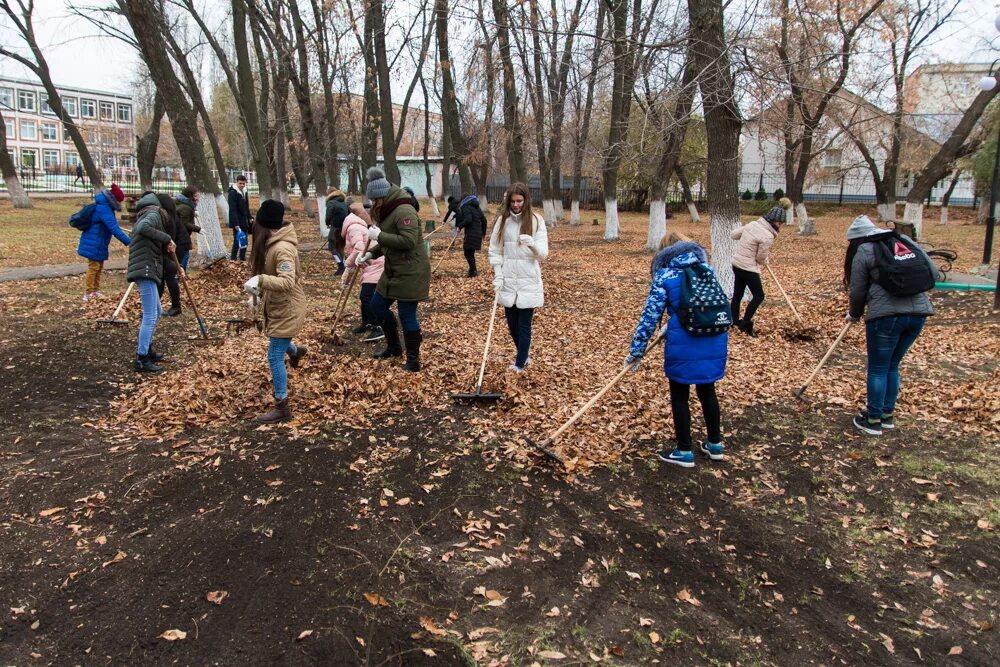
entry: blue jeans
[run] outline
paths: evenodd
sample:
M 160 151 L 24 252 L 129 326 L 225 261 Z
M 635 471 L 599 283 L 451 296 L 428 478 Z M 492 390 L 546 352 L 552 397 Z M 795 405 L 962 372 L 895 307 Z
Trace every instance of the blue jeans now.
M 529 308 L 505 307 L 505 314 L 510 334 L 516 347 L 516 354 L 515 365 L 523 370 L 529 357 L 532 334 L 532 322 L 534 309 Z
M 287 370 L 285 364 L 285 357 L 288 352 L 295 354 L 297 350 L 291 338 L 280 338 L 270 337 L 269 341 L 268 354 L 267 356 L 272 378 L 274 396 L 276 400 L 282 400 L 288 397 L 288 389 Z
M 136 280 L 141 301 L 142 315 L 138 338 L 137 355 L 142 356 L 147 355 L 155 332 L 156 325 L 162 314 L 158 284 L 154 280 L 144 279 Z
M 179 260 L 181 267 L 187 272 L 187 266 L 190 255 L 190 249 L 185 249 L 181 255 L 180 254 Z
M 401 325 L 404 331 L 419 331 L 420 327 L 417 317 L 417 311 L 418 301 L 398 301 L 397 308 Z M 379 323 L 384 327 L 386 320 L 393 317 L 389 307 L 397 301 L 393 299 L 387 299 L 376 291 L 371 297 L 369 304 L 370 311 Z M 392 324 L 388 327 L 392 330 Z
M 891 415 L 894 411 L 900 387 L 900 377 L 899 366 L 902 359 L 922 331 L 927 316 L 921 315 L 898 315 L 866 321 L 867 375 L 867 414 L 869 419 L 878 420 L 884 415 Z

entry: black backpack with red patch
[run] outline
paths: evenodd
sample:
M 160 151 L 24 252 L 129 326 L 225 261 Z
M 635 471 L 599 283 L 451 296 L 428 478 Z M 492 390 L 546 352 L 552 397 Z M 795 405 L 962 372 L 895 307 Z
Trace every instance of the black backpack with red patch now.
M 936 271 L 911 239 L 894 232 L 882 239 L 875 241 L 874 247 L 878 271 L 875 282 L 892 295 L 899 297 L 909 297 L 934 289 L 936 275 Z

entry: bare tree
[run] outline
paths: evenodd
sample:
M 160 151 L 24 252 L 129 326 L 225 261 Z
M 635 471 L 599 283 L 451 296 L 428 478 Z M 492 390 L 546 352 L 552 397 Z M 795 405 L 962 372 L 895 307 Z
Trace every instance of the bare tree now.
M 605 2 L 598 2 L 595 34 L 591 53 L 590 68 L 585 78 L 586 93 L 582 113 L 582 118 L 574 128 L 573 140 L 575 147 L 573 165 L 573 182 L 571 194 L 571 225 L 580 225 L 580 197 L 581 191 L 583 162 L 589 138 L 593 107 L 595 86 L 600 66 L 603 47 L 603 36 L 606 7 Z M 576 107 L 578 117 L 580 112 L 579 93 L 577 86 Z
M 856 0 L 849 8 L 844 6 L 844 0 L 804 0 L 797 2 L 795 12 L 790 8 L 790 0 L 782 0 L 780 19 L 780 39 L 777 50 L 786 87 L 782 133 L 784 141 L 784 165 L 787 195 L 794 204 L 801 234 L 815 234 L 814 222 L 809 219 L 803 196 L 809 168 L 821 149 L 817 146 L 822 124 L 831 102 L 841 90 L 846 82 L 859 33 L 885 0 Z
M 527 177 L 523 147 L 522 128 L 519 116 L 519 103 L 517 91 L 517 82 L 511 53 L 510 38 L 509 11 L 506 0 L 492 0 L 493 13 L 498 46 L 503 74 L 503 107 L 507 157 L 510 181 L 515 182 L 527 182 Z
M 434 0 L 435 19 L 440 69 L 442 77 L 442 112 L 445 131 L 449 136 L 452 158 L 458 164 L 462 193 L 472 192 L 474 186 L 467 161 L 469 153 L 467 142 L 461 131 L 460 119 L 449 44 L 448 23 L 449 9 L 448 0 Z
M 160 7 L 152 0 L 118 0 L 120 10 L 130 25 L 140 52 L 157 90 L 161 96 L 181 158 L 189 182 L 203 192 L 211 195 L 199 199 L 198 209 L 202 222 L 203 233 L 198 235 L 200 253 L 214 259 L 225 255 L 226 251 L 223 242 L 216 199 L 223 198 L 216 180 L 212 175 L 203 148 L 198 127 L 198 115 L 185 96 L 183 87 L 175 72 L 170 56 L 163 47 L 162 40 L 167 23 Z
M 144 191 L 152 189 L 153 175 L 160 135 L 161 123 L 165 113 L 165 109 L 161 95 L 155 92 L 152 113 L 149 126 L 141 135 L 137 135 L 137 143 L 136 154 L 140 185 Z
M 48 105 L 63 124 L 73 143 L 83 167 L 96 193 L 103 188 L 103 174 L 93 160 L 86 142 L 80 130 L 73 119 L 63 106 L 59 93 L 53 82 L 47 61 L 39 45 L 33 24 L 35 4 L 33 0 L 0 0 L 0 9 L 8 16 L 18 34 L 23 40 L 31 53 L 30 57 L 17 52 L 7 45 L 0 45 L 0 54 L 16 61 L 31 71 L 40 81 L 46 92 Z
M 33 205 L 18 176 L 15 165 L 7 148 L 5 131 L 0 134 L 0 173 L 3 177 L 14 208 L 19 209 L 32 209 Z M 5 126 L 5 121 L 0 108 L 0 126 Z
M 385 32 L 385 8 L 382 0 L 367 0 L 366 26 L 371 21 L 373 37 L 373 46 L 376 69 L 376 80 L 378 85 L 382 154 L 384 169 L 388 180 L 395 184 L 400 184 L 400 174 L 396 160 L 396 149 L 394 121 L 388 58 L 386 53 Z
M 690 53 L 698 72 L 698 78 L 705 118 L 708 143 L 708 166 L 707 177 L 712 263 L 721 282 L 728 294 L 732 294 L 734 278 L 731 264 L 735 243 L 729 234 L 740 223 L 738 190 L 739 174 L 739 143 L 742 121 L 735 95 L 735 87 L 724 27 L 723 0 L 687 0 L 690 22 Z

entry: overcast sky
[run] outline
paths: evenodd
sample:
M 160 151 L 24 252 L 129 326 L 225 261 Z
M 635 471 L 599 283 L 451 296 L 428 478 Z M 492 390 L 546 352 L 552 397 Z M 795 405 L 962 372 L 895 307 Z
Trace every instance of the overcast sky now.
M 66 0 L 36 0 L 36 31 L 47 57 L 55 82 L 62 85 L 102 89 L 127 93 L 135 73 L 137 56 L 133 49 L 112 38 L 99 36 L 98 29 L 85 20 L 71 16 L 66 7 Z M 959 16 L 929 52 L 928 59 L 941 62 L 970 62 L 991 61 L 1000 56 L 1000 36 L 993 25 L 993 18 L 998 12 L 998 0 L 962 0 Z M 29 73 L 16 63 L 0 57 L 0 75 L 27 77 Z M 0 41 L 8 45 L 21 43 L 5 20 L 0 19 Z

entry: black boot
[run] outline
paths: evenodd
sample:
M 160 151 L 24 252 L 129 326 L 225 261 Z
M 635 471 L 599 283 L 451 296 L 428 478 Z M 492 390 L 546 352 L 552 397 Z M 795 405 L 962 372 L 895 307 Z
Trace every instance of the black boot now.
M 163 371 L 163 367 L 153 363 L 147 355 L 137 355 L 134 364 L 134 371 L 142 373 L 157 374 Z
M 406 350 L 406 361 L 404 365 L 404 371 L 415 372 L 420 371 L 420 348 L 423 338 L 420 330 L 412 331 L 404 331 L 403 334 Z
M 296 352 L 293 354 L 290 349 L 286 353 L 289 359 L 290 366 L 295 369 L 297 369 L 300 361 L 308 352 L 308 348 L 303 345 L 296 345 Z
M 390 314 L 382 323 L 382 328 L 385 338 L 387 346 L 384 350 L 372 356 L 376 359 L 385 359 L 393 357 L 398 357 L 402 355 L 402 348 L 400 342 L 398 328 L 394 315 Z
M 165 356 L 163 353 L 157 352 L 153 349 L 152 344 L 150 344 L 146 357 L 149 361 L 156 362 L 160 362 L 164 360 Z
M 743 320 L 742 324 L 741 329 L 745 334 L 751 337 L 756 337 L 752 320 Z
M 171 281 L 171 279 L 166 280 L 167 288 L 170 296 L 171 306 L 169 310 L 164 314 L 172 318 L 181 314 L 181 308 L 180 287 L 176 274 Z

